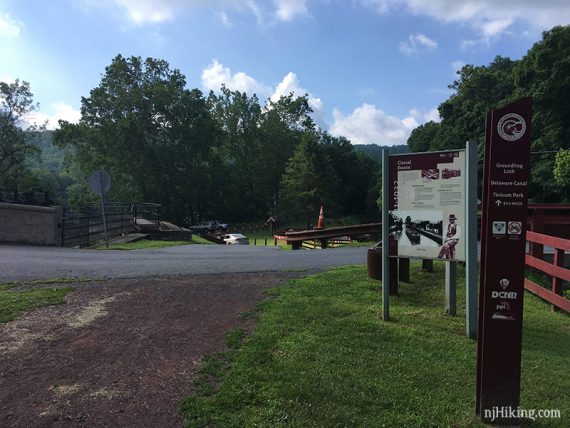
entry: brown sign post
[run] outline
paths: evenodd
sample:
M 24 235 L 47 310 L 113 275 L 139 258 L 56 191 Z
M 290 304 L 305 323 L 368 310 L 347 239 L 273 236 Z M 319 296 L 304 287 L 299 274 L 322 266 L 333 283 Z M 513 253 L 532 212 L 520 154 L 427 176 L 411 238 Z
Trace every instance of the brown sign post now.
M 516 423 L 520 396 L 520 379 L 525 258 L 525 241 L 530 161 L 532 99 L 527 96 L 501 109 L 491 111 L 487 116 L 485 150 L 480 279 L 477 378 L 477 412 L 483 421 L 495 423 Z

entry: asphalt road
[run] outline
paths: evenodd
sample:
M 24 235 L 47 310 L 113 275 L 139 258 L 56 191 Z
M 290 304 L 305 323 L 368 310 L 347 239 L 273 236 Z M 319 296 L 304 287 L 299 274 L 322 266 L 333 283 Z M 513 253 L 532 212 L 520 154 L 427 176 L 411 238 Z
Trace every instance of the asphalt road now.
M 154 250 L 109 251 L 99 250 L 84 250 L 50 247 L 0 245 L 0 282 L 57 278 L 67 278 L 80 277 L 93 279 L 112 278 L 128 278 L 167 275 L 277 271 L 309 269 L 322 269 L 336 266 L 366 263 L 366 248 L 342 248 L 322 250 L 312 250 L 286 251 L 273 247 L 249 246 L 195 245 L 172 247 Z

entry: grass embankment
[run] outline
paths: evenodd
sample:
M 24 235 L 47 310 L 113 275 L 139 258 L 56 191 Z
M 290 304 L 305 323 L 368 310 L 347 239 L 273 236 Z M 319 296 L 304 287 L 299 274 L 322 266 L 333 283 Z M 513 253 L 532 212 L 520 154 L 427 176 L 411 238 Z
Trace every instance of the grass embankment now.
M 381 321 L 381 302 L 379 282 L 368 280 L 364 266 L 334 270 L 291 282 L 282 288 L 268 290 L 274 298 L 260 303 L 256 329 L 239 348 L 233 333 L 230 351 L 207 359 L 196 383 L 197 395 L 186 399 L 181 406 L 187 426 L 323 426 L 450 427 L 482 426 L 475 415 L 476 342 L 465 338 L 464 282 L 460 279 L 464 272 L 460 267 L 458 278 L 458 317 L 444 316 L 444 266 L 435 262 L 435 273 L 422 273 L 418 264 L 412 264 L 411 284 L 400 284 L 400 297 L 392 299 L 391 322 Z M 566 426 L 570 417 L 570 371 L 567 364 L 570 351 L 570 318 L 567 314 L 551 313 L 547 305 L 527 292 L 525 299 L 522 387 L 521 407 L 529 409 L 561 409 L 562 420 L 540 420 L 524 426 Z
M 126 250 L 149 249 L 165 248 L 168 247 L 185 245 L 200 244 L 214 244 L 197 235 L 192 235 L 192 241 L 169 241 L 147 240 L 142 240 L 134 242 L 119 244 L 111 244 L 108 249 L 104 246 L 97 248 L 104 250 Z
M 62 279 L 64 278 L 40 281 L 18 282 L 4 284 L 0 284 L 0 323 L 5 323 L 13 320 L 22 313 L 44 306 L 53 305 L 64 303 L 64 297 L 70 292 L 74 289 L 67 287 L 65 288 L 46 287 L 24 290 L 13 290 L 13 288 L 22 286 L 46 284 L 57 284 L 73 282 L 77 282 L 77 279 Z

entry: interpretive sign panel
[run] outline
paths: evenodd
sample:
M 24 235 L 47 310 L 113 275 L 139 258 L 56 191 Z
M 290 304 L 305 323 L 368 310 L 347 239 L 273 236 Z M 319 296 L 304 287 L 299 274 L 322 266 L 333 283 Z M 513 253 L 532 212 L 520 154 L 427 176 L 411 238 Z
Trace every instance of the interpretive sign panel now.
M 399 155 L 389 156 L 389 205 L 390 233 L 389 240 L 390 256 L 420 258 L 438 258 L 459 261 L 465 261 L 465 240 L 462 232 L 466 221 L 465 210 L 465 151 L 451 151 Z
M 525 265 L 525 241 L 528 193 L 529 161 L 530 157 L 532 98 L 523 98 L 501 109 L 492 111 L 487 115 L 483 200 L 480 304 L 479 311 L 477 390 L 477 411 L 485 422 L 495 418 L 494 423 L 513 423 L 509 409 L 516 410 L 519 404 L 520 390 L 521 350 Z M 501 417 L 497 418 L 497 409 L 501 409 Z

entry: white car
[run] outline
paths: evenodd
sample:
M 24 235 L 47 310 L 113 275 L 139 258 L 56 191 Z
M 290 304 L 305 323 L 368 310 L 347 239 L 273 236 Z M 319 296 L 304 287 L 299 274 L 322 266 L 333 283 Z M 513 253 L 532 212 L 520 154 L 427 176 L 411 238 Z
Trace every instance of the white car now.
M 249 239 L 245 236 L 241 234 L 227 234 L 223 236 L 223 240 L 225 241 L 226 245 L 249 245 Z

